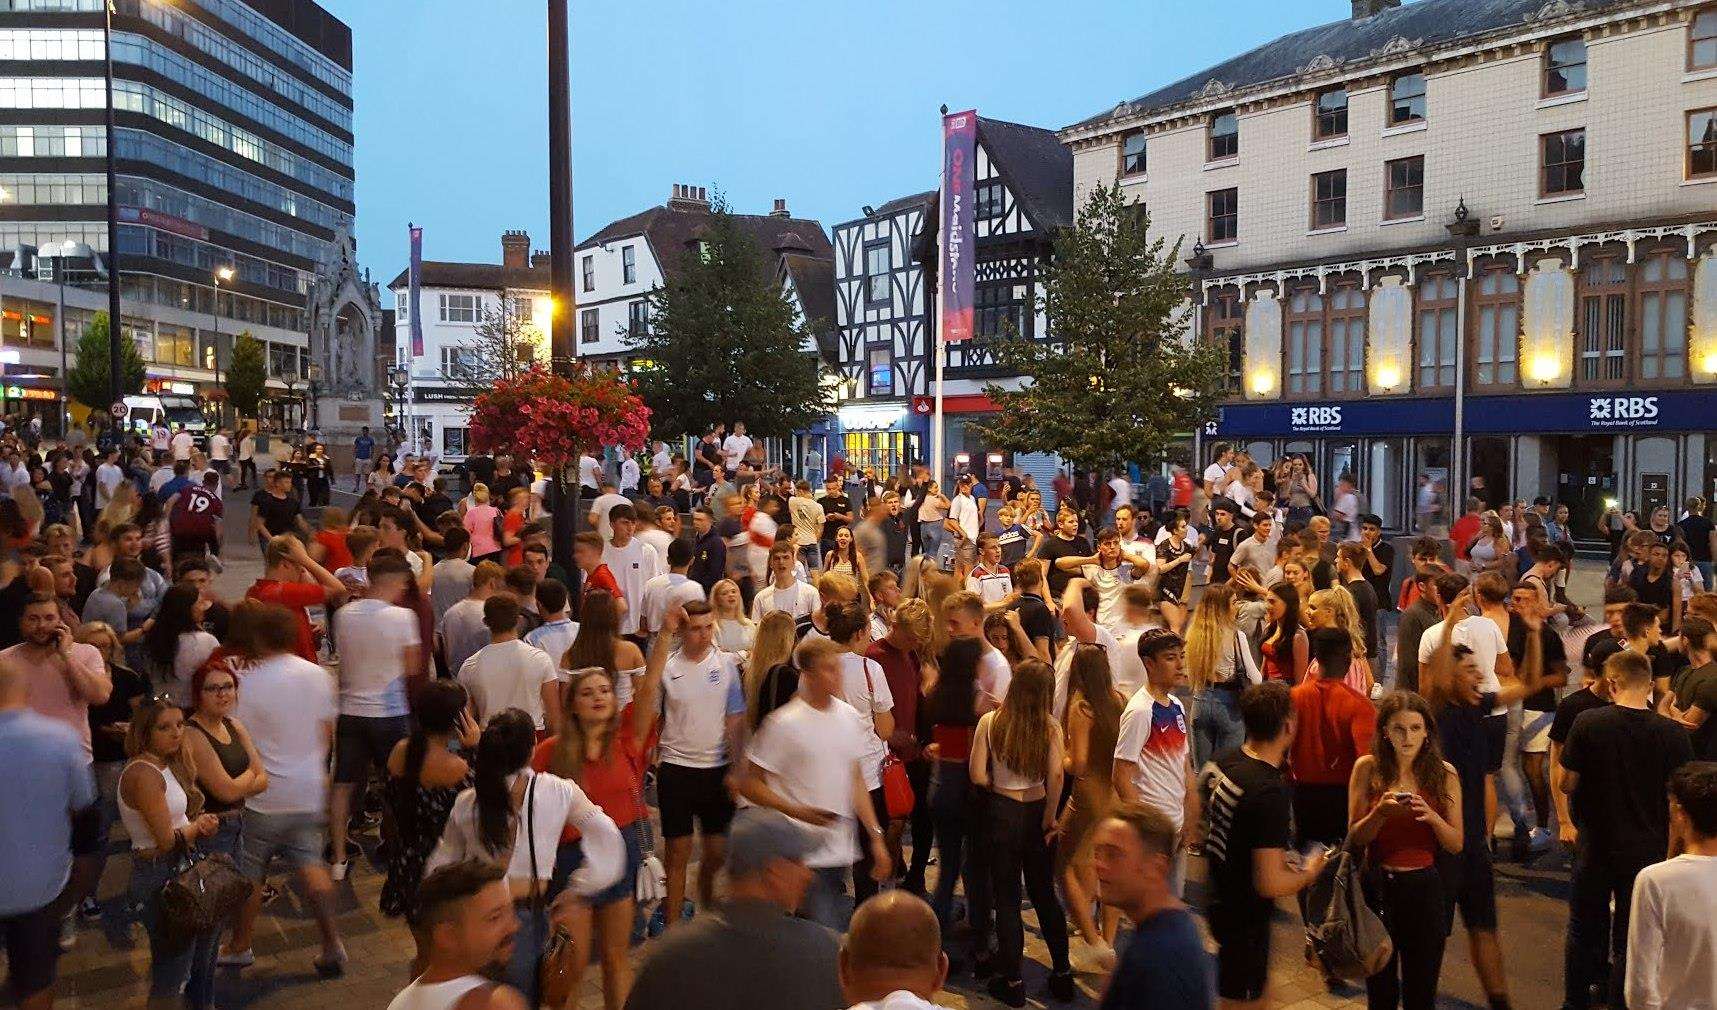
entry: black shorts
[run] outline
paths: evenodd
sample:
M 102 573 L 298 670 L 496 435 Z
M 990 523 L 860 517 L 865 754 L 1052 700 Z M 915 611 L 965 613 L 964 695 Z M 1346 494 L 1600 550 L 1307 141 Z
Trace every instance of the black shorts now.
M 1508 715 L 1486 715 L 1483 723 L 1487 754 L 1486 775 L 1494 775 L 1500 772 L 1504 762 L 1506 746 Z
M 1454 857 L 1460 867 L 1459 878 L 1455 891 L 1455 905 L 1460 911 L 1462 921 L 1468 930 L 1495 930 L 1499 924 L 1495 890 L 1494 868 L 1488 848 L 1482 843 L 1475 844 L 1469 839 L 1461 854 Z
M 61 920 L 51 912 L 51 905 L 37 909 L 0 918 L 0 934 L 3 938 L 9 966 L 9 982 L 16 998 L 22 999 L 40 993 L 54 984 L 57 960 L 61 952 L 59 943 Z
M 663 836 L 670 839 L 688 837 L 693 834 L 694 823 L 705 836 L 725 835 L 736 807 L 725 785 L 728 766 L 709 768 L 694 768 L 662 762 L 657 771 L 657 793 Z
M 1271 941 L 1270 917 L 1269 912 L 1244 914 L 1240 913 L 1226 914 L 1213 907 L 1209 920 L 1212 935 L 1218 944 L 1217 959 L 1217 993 L 1223 999 L 1243 1002 L 1261 999 L 1266 991 Z
M 369 767 L 384 768 L 394 746 L 409 734 L 409 716 L 369 717 L 340 714 L 336 726 L 333 781 L 338 784 L 355 784 L 363 781 Z

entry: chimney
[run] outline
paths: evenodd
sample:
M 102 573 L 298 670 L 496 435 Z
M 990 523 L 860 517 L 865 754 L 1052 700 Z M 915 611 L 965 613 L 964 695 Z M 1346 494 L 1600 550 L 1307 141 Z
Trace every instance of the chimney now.
M 1401 0 L 1352 0 L 1352 19 L 1356 21 L 1372 17 L 1386 10 L 1400 7 Z
M 710 207 L 706 187 L 675 183 L 673 187 L 673 194 L 667 206 L 674 209 L 698 211 L 708 211 Z
M 775 198 L 773 204 L 773 208 L 769 216 L 785 218 L 790 217 L 785 198 Z
M 530 265 L 534 268 L 549 268 L 552 263 L 551 253 L 547 251 L 539 251 L 532 252 L 530 259 Z
M 507 269 L 523 269 L 527 267 L 530 259 L 530 239 L 526 231 L 505 231 L 502 237 L 502 266 Z

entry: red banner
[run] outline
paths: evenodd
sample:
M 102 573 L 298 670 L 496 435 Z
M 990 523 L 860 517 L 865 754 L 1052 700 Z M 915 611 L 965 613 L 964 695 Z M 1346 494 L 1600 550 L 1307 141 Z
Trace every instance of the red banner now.
M 974 198 L 976 149 L 978 117 L 975 110 L 944 115 L 944 157 L 941 214 L 940 267 L 942 315 L 941 330 L 943 340 L 948 342 L 965 341 L 973 336 L 975 268 L 975 213 Z

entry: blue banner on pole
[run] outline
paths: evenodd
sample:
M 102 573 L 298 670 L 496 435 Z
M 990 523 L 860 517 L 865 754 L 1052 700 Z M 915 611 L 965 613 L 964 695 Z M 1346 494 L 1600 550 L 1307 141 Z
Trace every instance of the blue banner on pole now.
M 975 207 L 974 198 L 978 117 L 974 110 L 944 116 L 944 158 L 941 212 L 943 235 L 941 254 L 942 339 L 947 343 L 970 339 L 974 332 L 975 244 Z
M 420 226 L 409 225 L 410 248 L 409 269 L 409 320 L 411 343 L 411 354 L 413 358 L 424 356 L 425 351 L 420 301 L 421 291 L 422 244 L 423 231 Z

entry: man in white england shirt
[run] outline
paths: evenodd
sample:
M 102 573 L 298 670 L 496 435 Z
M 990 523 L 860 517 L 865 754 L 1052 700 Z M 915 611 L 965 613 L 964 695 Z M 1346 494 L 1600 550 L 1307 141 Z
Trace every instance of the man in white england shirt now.
M 1078 645 L 1100 646 L 1109 664 L 1113 686 L 1125 694 L 1132 694 L 1143 681 L 1142 663 L 1135 663 L 1136 656 L 1130 659 L 1114 632 L 1097 621 L 1099 595 L 1085 578 L 1074 578 L 1069 583 L 1060 602 L 1062 622 L 1068 636 L 1055 660 L 1056 675 L 1052 711 L 1059 721 L 1065 714 L 1072 659 Z M 1142 619 L 1135 606 L 1129 613 L 1130 619 Z
M 796 560 L 793 545 L 783 542 L 772 546 L 768 556 L 769 584 L 758 591 L 753 601 L 752 616 L 753 623 L 760 623 L 765 616 L 777 610 L 789 613 L 796 621 L 811 614 L 819 605 L 818 593 L 814 588 L 796 577 Z
M 1141 635 L 1136 649 L 1148 672 L 1146 685 L 1133 696 L 1123 712 L 1113 760 L 1112 776 L 1117 796 L 1124 802 L 1142 802 L 1168 817 L 1181 836 L 1181 847 L 1171 861 L 1170 884 L 1176 894 L 1183 892 L 1186 849 L 1193 837 L 1186 827 L 1200 823 L 1200 799 L 1189 757 L 1189 723 L 1184 706 L 1171 692 L 1181 680 L 1185 646 L 1180 636 L 1161 628 Z
M 644 585 L 642 599 L 643 620 L 642 633 L 653 634 L 665 628 L 667 612 L 686 604 L 705 599 L 702 587 L 688 578 L 687 574 L 693 555 L 691 542 L 675 538 L 669 542 L 667 550 L 667 571 L 652 578 Z
M 745 422 L 736 422 L 732 433 L 725 438 L 720 446 L 724 467 L 730 475 L 736 473 L 740 463 L 752 449 L 752 440 L 747 436 Z
M 873 881 L 886 881 L 892 868 L 882 825 L 878 822 L 862 764 L 871 746 L 865 721 L 843 698 L 842 648 L 825 638 L 810 638 L 795 649 L 795 665 L 801 670 L 799 695 L 767 717 L 748 751 L 749 764 L 740 786 L 742 796 L 755 805 L 774 809 L 817 830 L 822 843 L 805 862 L 815 873 L 800 914 L 833 929 L 839 929 L 844 918 L 846 874 L 858 858 L 856 822 L 862 826 L 871 857 Z
M 602 561 L 609 569 L 626 601 L 638 601 L 639 605 L 626 607 L 620 618 L 620 633 L 624 636 L 638 636 L 643 614 L 642 605 L 645 583 L 664 571 L 663 560 L 654 547 L 637 537 L 635 515 L 631 506 L 623 504 L 612 509 L 608 515 L 613 536 L 604 545 Z
M 188 430 L 181 428 L 173 435 L 170 441 L 171 455 L 175 462 L 189 460 L 194 446 L 194 438 Z
M 505 592 L 489 597 L 483 604 L 483 618 L 492 641 L 465 661 L 458 671 L 458 679 L 469 692 L 474 718 L 482 725 L 496 714 L 510 708 L 517 708 L 529 714 L 538 730 L 546 729 L 545 711 L 558 700 L 556 662 L 540 649 L 520 639 L 518 633 L 522 607 L 515 597 Z

